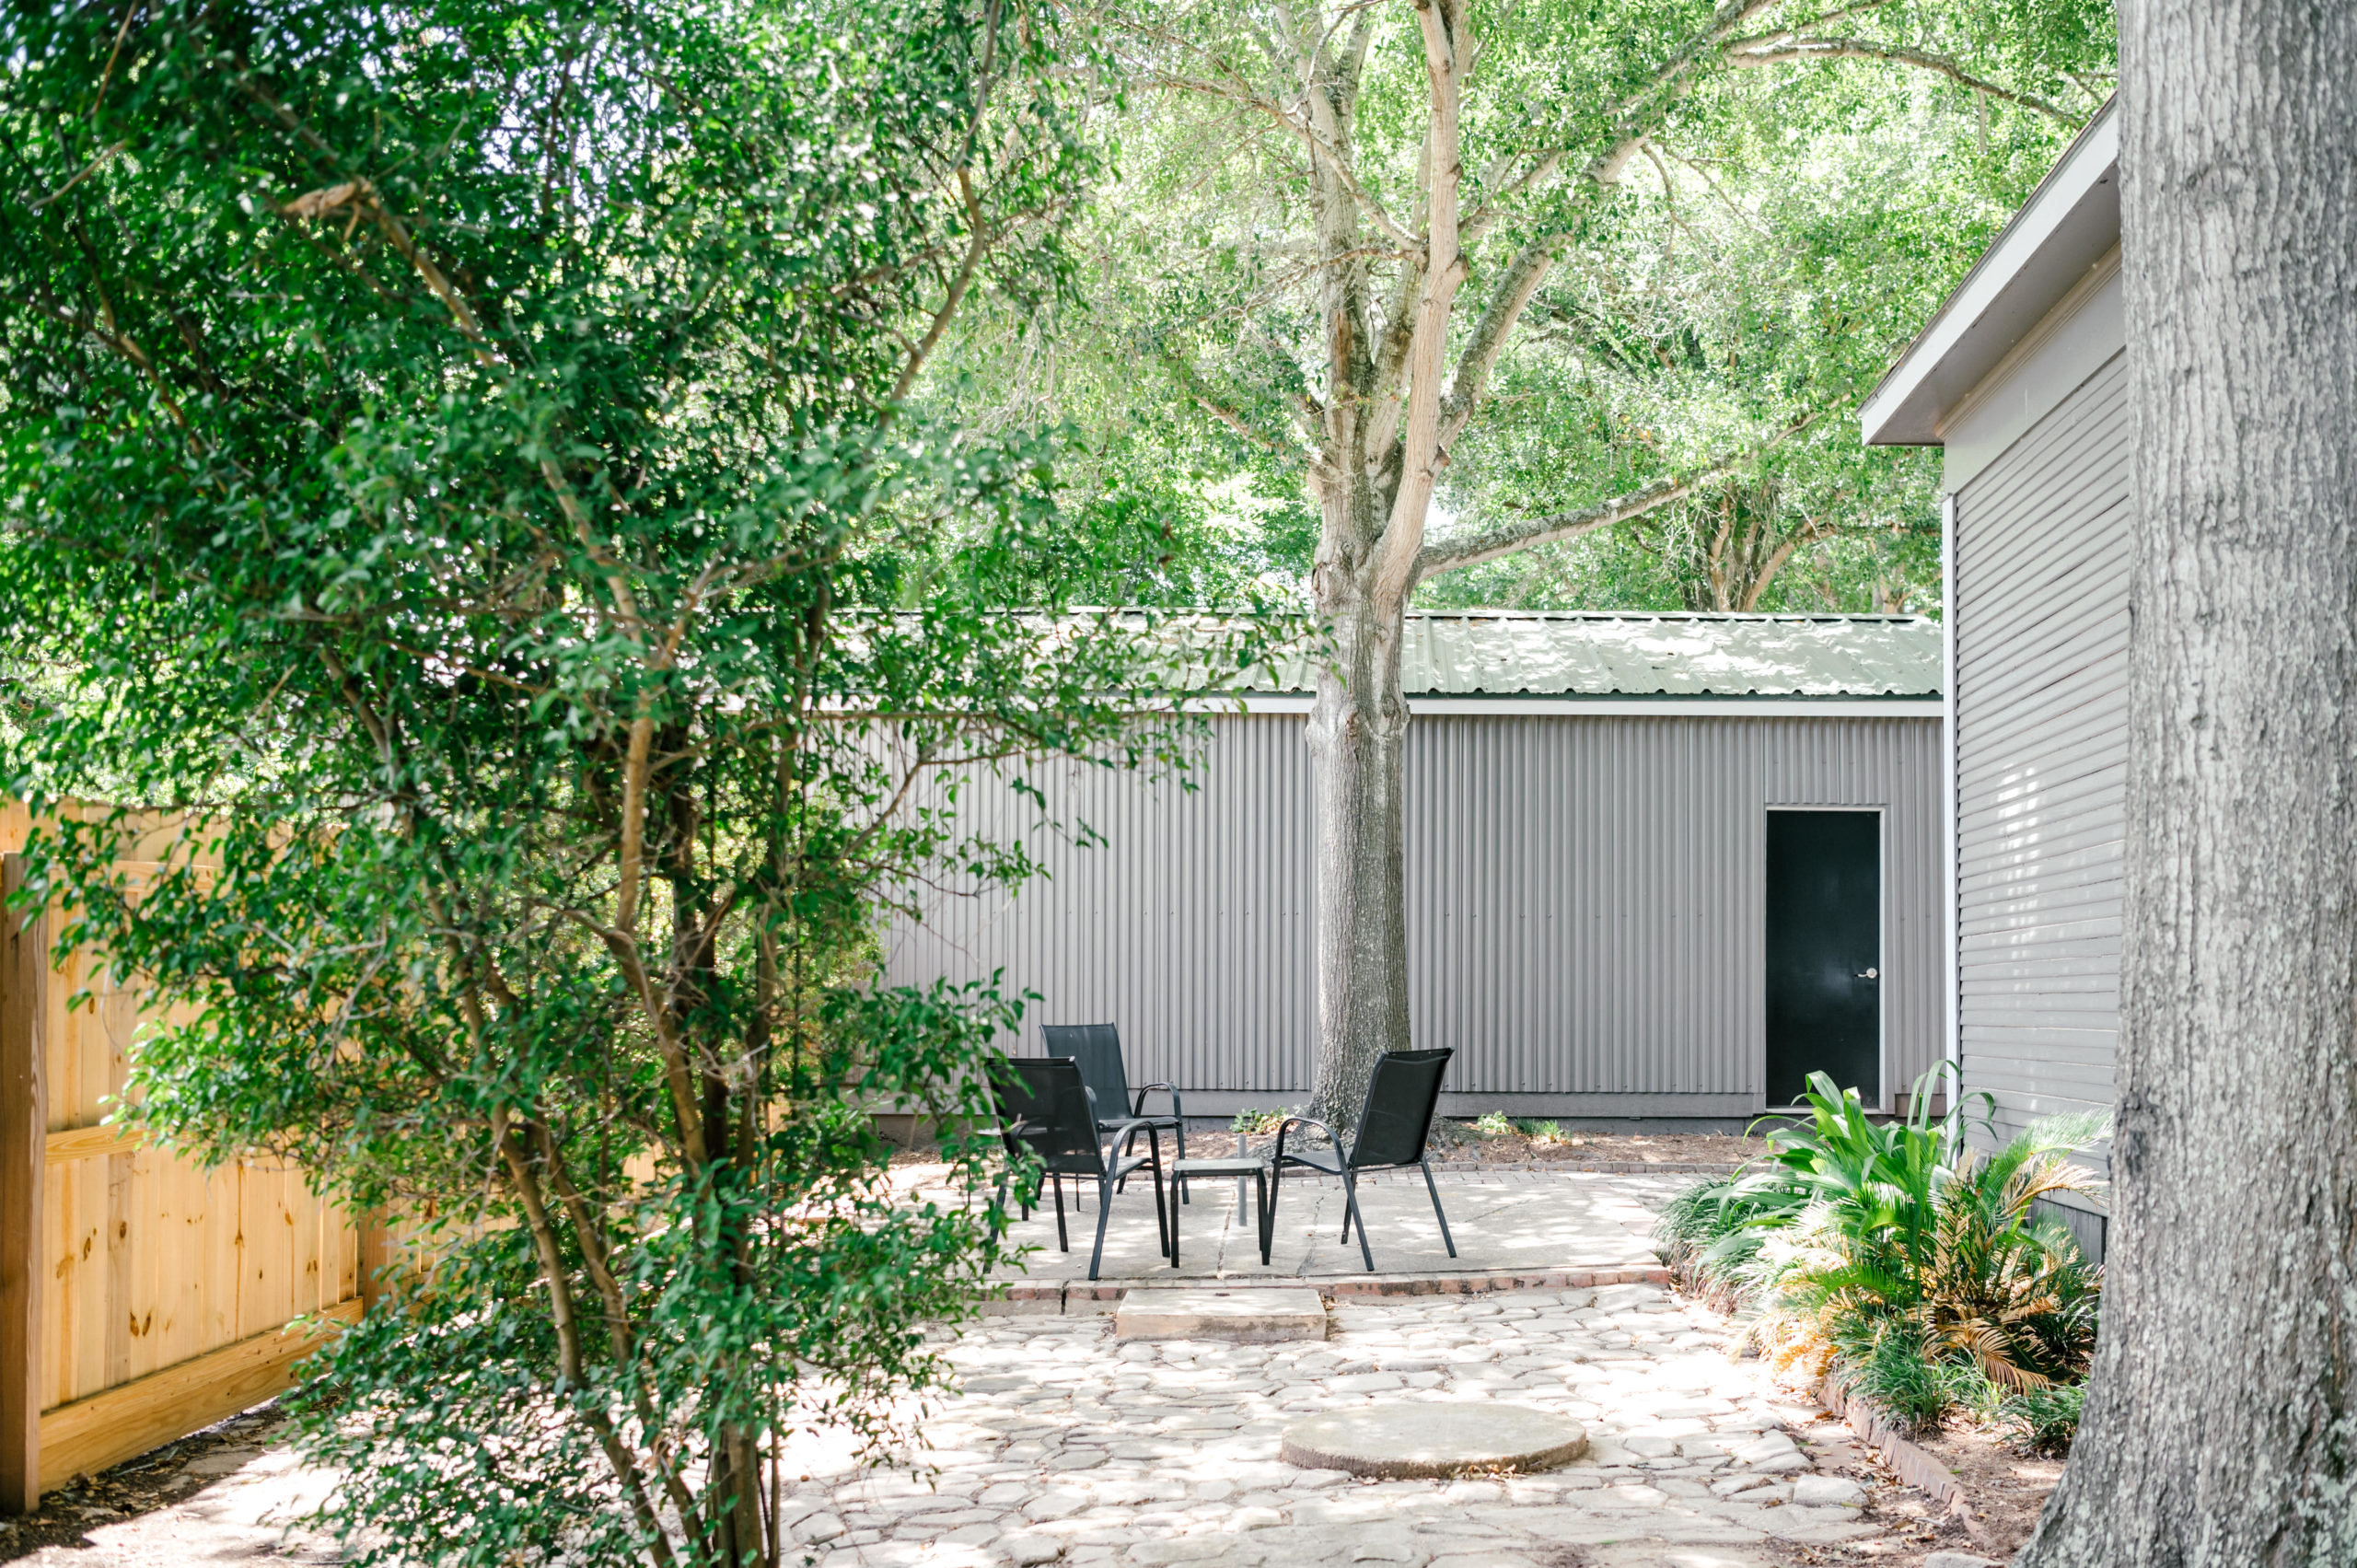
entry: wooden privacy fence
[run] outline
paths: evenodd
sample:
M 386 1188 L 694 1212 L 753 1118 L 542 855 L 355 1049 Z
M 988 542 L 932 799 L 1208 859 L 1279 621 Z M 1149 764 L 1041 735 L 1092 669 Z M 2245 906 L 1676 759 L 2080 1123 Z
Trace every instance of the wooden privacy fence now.
M 297 1170 L 246 1160 L 209 1169 L 100 1123 L 125 1083 L 129 1052 L 142 1023 L 160 1016 L 139 990 L 116 987 L 94 953 L 52 962 L 54 915 L 7 915 L 0 952 L 0 1513 L 36 1508 L 41 1493 L 196 1430 L 282 1390 L 327 1323 L 352 1320 L 362 1307 L 363 1237 L 348 1214 L 311 1192 Z M 22 884 L 26 814 L 0 807 L 0 887 L 12 895 Z M 134 875 L 143 870 L 134 843 L 122 865 Z M 308 1328 L 288 1327 L 299 1316 L 320 1321 Z

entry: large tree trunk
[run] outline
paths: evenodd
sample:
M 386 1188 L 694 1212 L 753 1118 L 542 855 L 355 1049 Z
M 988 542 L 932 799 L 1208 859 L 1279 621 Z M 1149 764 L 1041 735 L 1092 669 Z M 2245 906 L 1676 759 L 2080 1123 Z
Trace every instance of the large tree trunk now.
M 2102 1331 L 2083 1435 L 2023 1562 L 2039 1568 L 2357 1563 L 2357 7 L 2275 0 L 2142 0 L 2123 10 L 2124 240 L 2140 536 L 2134 572 L 2124 982 L 2116 1221 Z
M 1318 673 L 1307 736 L 1313 761 L 1317 813 L 1316 894 L 1317 995 L 1319 1044 L 1314 1069 L 1312 1110 L 1346 1138 L 1353 1132 L 1372 1068 L 1380 1054 L 1410 1044 L 1403 878 L 1403 769 L 1408 716 L 1399 684 L 1401 608 L 1373 605 L 1359 594 L 1323 608 L 1332 628 L 1334 662 Z

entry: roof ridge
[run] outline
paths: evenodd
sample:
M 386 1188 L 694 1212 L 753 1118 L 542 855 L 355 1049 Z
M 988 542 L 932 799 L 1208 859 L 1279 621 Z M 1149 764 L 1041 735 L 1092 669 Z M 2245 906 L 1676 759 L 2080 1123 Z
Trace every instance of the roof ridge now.
M 1932 616 L 1866 612 L 1796 612 L 1605 610 L 1529 610 L 1515 609 L 1469 608 L 1441 610 L 1411 610 L 1403 612 L 1406 619 L 1680 621 L 1748 623 L 1933 624 Z

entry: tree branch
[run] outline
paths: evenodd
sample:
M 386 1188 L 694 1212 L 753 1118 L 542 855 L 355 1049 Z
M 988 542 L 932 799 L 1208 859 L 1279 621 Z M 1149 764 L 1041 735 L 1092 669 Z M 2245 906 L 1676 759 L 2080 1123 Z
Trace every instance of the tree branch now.
M 1451 308 L 1465 273 L 1459 244 L 1457 192 L 1461 173 L 1461 74 L 1466 15 L 1462 0 L 1420 0 L 1417 10 L 1424 47 L 1430 110 L 1425 145 L 1424 215 L 1428 237 L 1423 287 L 1417 308 L 1406 367 L 1408 394 L 1398 440 L 1399 480 L 1370 563 L 1368 596 L 1384 614 L 1412 592 L 1423 541 L 1423 526 L 1442 460 L 1440 375 Z
M 1287 450 L 1273 439 L 1252 427 L 1239 412 L 1217 400 L 1202 383 L 1193 366 L 1176 351 L 1163 345 L 1158 354 L 1190 399 L 1238 437 L 1269 455 L 1288 459 L 1298 459 L 1300 452 Z
M 995 239 L 974 192 L 969 170 L 960 168 L 957 179 L 969 226 L 970 239 L 958 271 L 950 285 L 943 303 L 935 315 L 923 340 L 910 347 L 908 361 L 887 401 L 896 405 L 907 395 L 970 289 L 981 262 Z
M 1548 182 L 1560 169 L 1568 153 L 1559 148 L 1544 152 L 1519 176 L 1490 192 L 1465 220 L 1462 228 L 1462 243 L 1469 247 L 1483 237 L 1503 215 L 1503 203 Z
M 522 1144 L 503 1109 L 494 1112 L 492 1131 L 497 1153 L 522 1205 L 549 1295 L 552 1316 L 558 1341 L 559 1395 L 571 1395 L 586 1385 L 569 1275 L 555 1232 Z M 644 1489 L 638 1464 L 605 1411 L 592 1405 L 584 1406 L 581 1413 L 598 1439 L 647 1540 L 649 1554 L 656 1563 L 667 1565 L 675 1561 L 657 1515 Z
M 1342 190 L 1367 216 L 1401 249 L 1422 250 L 1421 243 L 1397 222 L 1357 181 L 1341 153 L 1311 125 L 1288 112 L 1281 106 L 1244 87 L 1232 88 L 1190 77 L 1165 75 L 1151 79 L 1151 84 L 1217 98 L 1238 103 L 1271 119 L 1301 138 L 1315 162 L 1329 168 Z
M 1483 396 L 1489 377 L 1510 333 L 1550 271 L 1556 248 L 1566 237 L 1560 233 L 1544 236 L 1525 245 L 1505 270 L 1462 350 L 1440 412 L 1440 441 L 1445 448 L 1465 426 Z
M 1499 558 L 1542 544 L 1562 540 L 1622 522 L 1689 495 L 1699 485 L 1725 473 L 1759 454 L 1759 447 L 1721 456 L 1695 470 L 1665 476 L 1641 488 L 1588 507 L 1475 529 L 1427 543 L 1416 560 L 1415 579 L 1419 583 L 1438 575 Z
M 1943 75 L 1980 93 L 2021 105 L 2076 129 L 2082 119 L 2033 95 L 2013 90 L 1970 74 L 1950 58 L 1907 46 L 1884 44 L 1852 38 L 1811 38 L 1772 34 L 1733 42 L 1724 55 L 1728 65 L 1737 69 L 1753 69 L 1786 64 L 1805 64 L 1841 59 L 1864 59 L 1902 64 Z

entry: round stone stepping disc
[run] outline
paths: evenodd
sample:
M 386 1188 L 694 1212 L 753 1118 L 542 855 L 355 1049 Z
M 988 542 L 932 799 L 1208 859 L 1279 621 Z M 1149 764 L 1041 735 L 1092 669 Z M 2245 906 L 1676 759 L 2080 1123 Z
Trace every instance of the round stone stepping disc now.
M 1527 1406 L 1491 1404 L 1384 1403 L 1305 1420 L 1285 1430 L 1280 1458 L 1301 1468 L 1336 1469 L 1379 1479 L 1445 1478 L 1478 1471 L 1535 1471 L 1553 1469 L 1583 1456 L 1589 1446 L 1584 1428 L 1576 1422 Z

